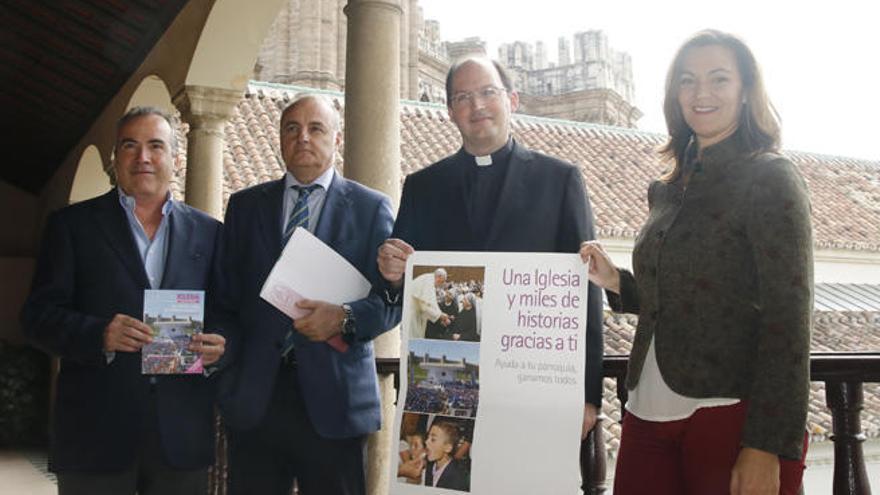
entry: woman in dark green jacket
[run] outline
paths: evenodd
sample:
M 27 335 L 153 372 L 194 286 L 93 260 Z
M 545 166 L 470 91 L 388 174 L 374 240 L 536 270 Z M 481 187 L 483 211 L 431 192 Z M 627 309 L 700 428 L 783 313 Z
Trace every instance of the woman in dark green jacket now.
M 791 161 L 779 154 L 779 120 L 767 96 L 756 61 L 747 46 L 734 36 L 716 31 L 702 31 L 690 39 L 679 50 L 668 73 L 664 110 L 670 137 L 662 152 L 675 163 L 672 169 L 648 188 L 649 218 L 635 241 L 632 272 L 616 268 L 597 242 L 584 243 L 581 252 L 593 282 L 605 288 L 613 310 L 640 314 L 626 381 L 630 392 L 615 476 L 615 494 L 757 494 L 798 493 L 806 448 L 805 426 L 809 385 L 809 340 L 812 308 L 813 264 L 808 190 Z

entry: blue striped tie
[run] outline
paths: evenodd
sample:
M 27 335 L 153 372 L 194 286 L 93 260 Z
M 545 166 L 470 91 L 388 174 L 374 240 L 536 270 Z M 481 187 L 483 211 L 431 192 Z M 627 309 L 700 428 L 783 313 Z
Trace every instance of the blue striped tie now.
M 311 193 L 320 186 L 316 183 L 309 186 L 303 186 L 293 185 L 292 188 L 298 192 L 298 196 L 284 229 L 282 241 L 282 246 L 286 245 L 289 239 L 296 228 L 302 226 L 308 228 L 309 216 L 308 199 Z
M 282 246 L 286 245 L 294 230 L 298 227 L 307 227 L 309 219 L 308 199 L 311 193 L 319 187 L 318 183 L 307 186 L 303 186 L 293 185 L 292 188 L 297 191 L 299 195 L 296 201 L 286 224 L 282 241 Z M 282 346 L 282 356 L 287 360 L 293 357 L 290 353 L 294 346 L 294 331 L 290 330 L 285 337 Z

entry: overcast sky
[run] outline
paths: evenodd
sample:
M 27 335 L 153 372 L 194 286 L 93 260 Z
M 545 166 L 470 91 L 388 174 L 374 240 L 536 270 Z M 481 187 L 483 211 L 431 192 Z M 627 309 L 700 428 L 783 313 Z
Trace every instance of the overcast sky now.
M 570 37 L 576 32 L 597 29 L 605 31 L 612 49 L 629 53 L 632 57 L 637 107 L 645 114 L 638 123 L 639 129 L 665 133 L 662 111 L 663 86 L 666 69 L 676 49 L 691 33 L 710 27 L 736 33 L 750 45 L 763 69 L 770 96 L 783 119 L 783 146 L 787 149 L 880 160 L 880 31 L 873 1 L 858 0 L 814 1 L 740 0 L 736 2 L 716 2 L 688 0 L 605 0 L 600 2 L 579 0 L 546 0 L 523 2 L 492 0 L 419 0 L 426 18 L 440 21 L 441 39 L 453 41 L 476 35 L 488 42 L 489 55 L 496 58 L 498 44 L 512 41 L 545 42 L 550 60 L 556 60 L 557 37 Z

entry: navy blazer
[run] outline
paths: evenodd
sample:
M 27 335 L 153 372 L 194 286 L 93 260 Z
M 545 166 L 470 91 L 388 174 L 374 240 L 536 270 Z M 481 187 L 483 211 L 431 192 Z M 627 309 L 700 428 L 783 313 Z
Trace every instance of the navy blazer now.
M 193 469 L 210 465 L 214 457 L 213 385 L 202 375 L 158 376 L 152 392 L 148 377 L 141 374 L 141 353 L 118 352 L 108 365 L 103 350 L 103 331 L 116 313 L 143 319 L 144 290 L 151 288 L 116 188 L 99 197 L 64 208 L 49 217 L 29 297 L 21 313 L 24 332 L 34 344 L 61 358 L 55 406 L 50 466 L 54 471 L 98 471 L 119 470 L 129 467 L 136 458 L 145 412 L 150 404 L 149 393 L 156 394 L 160 440 L 169 463 L 179 469 Z M 210 300 L 209 284 L 215 264 L 215 252 L 221 238 L 221 222 L 184 204 L 175 201 L 171 215 L 167 255 L 161 289 L 206 290 Z
M 580 172 L 572 165 L 555 158 L 529 150 L 514 142 L 506 175 L 488 235 L 474 231 L 470 221 L 465 192 L 468 188 L 463 149 L 457 153 L 408 176 L 404 185 L 400 207 L 392 236 L 404 240 L 418 250 L 577 253 L 582 241 L 594 239 L 593 219 L 590 204 Z M 602 295 L 599 287 L 589 284 L 588 307 L 585 392 L 586 401 L 600 407 L 602 398 L 602 368 L 603 346 L 602 323 Z
M 231 196 L 226 213 L 223 247 L 222 311 L 217 313 L 218 325 L 227 337 L 227 359 L 221 379 L 221 409 L 228 425 L 238 431 L 256 427 L 265 415 L 280 367 L 282 341 L 292 326 L 292 320 L 258 296 L 261 288 L 282 250 L 281 235 L 284 183 L 282 179 L 248 188 Z M 295 345 L 298 378 L 308 415 L 318 434 L 326 438 L 350 438 L 377 431 L 380 426 L 380 403 L 372 339 L 396 325 L 400 318 L 399 308 L 387 305 L 376 288 L 368 297 L 350 303 L 356 323 L 356 339 L 346 352 L 340 353 L 324 342 L 311 342 L 297 333 Z M 380 193 L 335 174 L 325 199 L 315 233 L 317 237 L 345 258 L 376 286 L 380 280 L 376 264 L 377 250 L 391 232 L 393 217 L 389 199 Z

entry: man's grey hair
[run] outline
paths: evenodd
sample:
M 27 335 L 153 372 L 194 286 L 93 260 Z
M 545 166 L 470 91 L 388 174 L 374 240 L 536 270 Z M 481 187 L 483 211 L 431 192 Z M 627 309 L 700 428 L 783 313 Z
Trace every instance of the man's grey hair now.
M 319 101 L 332 111 L 333 121 L 332 123 L 335 131 L 341 131 L 341 116 L 339 111 L 332 99 L 325 95 L 316 93 L 302 93 L 298 95 L 282 109 L 279 126 L 288 112 L 303 102 L 307 100 Z
M 128 123 L 135 119 L 147 116 L 154 115 L 161 117 L 168 123 L 171 131 L 169 145 L 172 157 L 176 157 L 178 152 L 178 145 L 176 129 L 174 122 L 174 117 L 169 113 L 159 108 L 151 106 L 135 106 L 130 109 L 117 121 L 116 128 L 116 141 L 114 144 L 114 154 L 117 152 L 118 140 L 121 129 Z
M 434 271 L 434 275 L 437 276 L 441 277 L 445 280 L 447 277 L 447 273 L 445 269 L 443 268 L 439 268 Z

